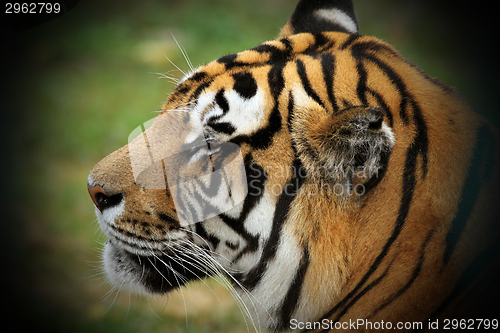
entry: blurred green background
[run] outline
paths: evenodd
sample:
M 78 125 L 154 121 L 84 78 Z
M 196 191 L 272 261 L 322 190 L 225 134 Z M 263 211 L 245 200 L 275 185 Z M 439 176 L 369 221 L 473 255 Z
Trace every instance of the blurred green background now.
M 2 130 L 2 254 L 3 310 L 3 325 L 18 330 L 30 328 L 40 332 L 252 332 L 231 297 L 223 287 L 214 281 L 192 284 L 186 289 L 163 298 L 141 297 L 111 291 L 100 270 L 100 249 L 105 238 L 99 230 L 86 189 L 87 174 L 94 164 L 111 152 L 127 143 L 128 134 L 140 124 L 154 117 L 174 85 L 158 75 L 165 72 L 180 78 L 182 74 L 168 61 L 166 56 L 184 70 L 188 68 L 172 36 L 185 48 L 195 66 L 227 54 L 249 48 L 275 37 L 294 9 L 297 0 L 266 0 L 244 1 L 225 0 L 203 1 L 186 0 L 104 1 L 83 0 L 67 14 L 45 24 L 15 33 L 2 33 Z M 490 47 L 497 46 L 489 28 L 493 9 L 479 2 L 473 7 L 456 2 L 451 8 L 438 1 L 419 1 L 357 0 L 355 4 L 362 33 L 377 36 L 394 45 L 402 54 L 432 75 L 459 89 L 477 110 L 498 125 L 495 58 Z

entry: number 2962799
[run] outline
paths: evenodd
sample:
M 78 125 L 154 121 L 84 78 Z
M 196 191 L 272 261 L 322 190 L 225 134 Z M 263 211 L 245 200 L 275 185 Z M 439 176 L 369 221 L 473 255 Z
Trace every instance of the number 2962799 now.
M 56 3 L 33 2 L 19 3 L 15 3 L 17 2 L 11 3 L 9 2 L 5 4 L 5 13 L 8 14 L 49 14 L 53 13 L 55 14 L 60 13 L 61 9 L 61 4 L 56 2 Z

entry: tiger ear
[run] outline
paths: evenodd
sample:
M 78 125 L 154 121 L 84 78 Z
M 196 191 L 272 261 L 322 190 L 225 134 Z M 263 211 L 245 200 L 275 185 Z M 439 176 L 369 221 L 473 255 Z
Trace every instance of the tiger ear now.
M 300 0 L 293 14 L 281 31 L 280 36 L 282 38 L 290 36 L 294 34 L 307 32 L 312 33 L 331 31 L 345 32 L 355 34 L 359 33 L 358 25 L 353 5 L 351 0 Z
M 360 106 L 346 109 L 333 115 L 319 110 L 313 110 L 316 112 L 296 112 L 293 117 L 291 134 L 299 157 L 308 174 L 321 183 L 329 184 L 338 191 L 345 194 L 352 190 L 353 186 L 360 185 L 363 190 L 370 188 L 380 181 L 386 169 L 389 157 L 395 142 L 395 137 L 387 122 L 386 114 L 383 110 L 371 107 Z

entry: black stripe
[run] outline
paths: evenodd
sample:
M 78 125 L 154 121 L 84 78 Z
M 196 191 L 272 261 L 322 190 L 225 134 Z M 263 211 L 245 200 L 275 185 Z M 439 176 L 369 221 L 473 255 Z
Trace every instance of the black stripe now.
M 232 75 L 235 81 L 233 88 L 233 90 L 237 92 L 240 96 L 246 99 L 249 99 L 256 95 L 258 87 L 256 82 L 251 73 L 248 72 L 238 73 Z
M 229 143 L 223 142 L 207 142 L 208 147 L 212 154 L 210 159 L 211 165 L 212 163 L 213 170 L 218 170 L 223 169 L 231 163 L 240 153 L 240 148 L 235 145 Z
M 201 196 L 200 192 L 206 192 L 203 194 L 207 194 L 206 189 L 202 189 L 202 191 L 195 191 L 183 197 L 184 201 L 187 203 L 190 208 L 189 212 L 197 219 L 190 222 L 194 223 L 205 220 L 207 215 L 211 214 L 216 215 L 220 213 L 220 209 L 208 202 Z M 185 213 L 188 211 L 179 210 L 178 215 L 182 215 L 184 219 L 189 220 Z M 211 193 L 213 197 L 217 195 L 217 191 L 213 191 L 219 187 L 216 186 L 212 189 L 208 189 Z M 220 185 L 220 181 L 216 183 L 213 179 L 217 176 L 213 176 L 212 180 L 210 185 L 216 185 Z M 197 212 L 201 209 L 204 215 L 198 215 Z M 197 183 L 202 187 L 204 187 L 202 183 Z M 217 177 L 220 179 L 220 175 Z
M 402 230 L 408 214 L 413 196 L 416 180 L 415 173 L 416 161 L 418 154 L 418 149 L 416 145 L 412 144 L 408 147 L 403 176 L 402 195 L 398 215 L 392 233 L 379 254 L 361 280 L 352 290 L 348 295 L 322 317 L 323 319 L 327 319 L 344 306 L 346 307 L 340 313 L 345 314 L 348 310 L 359 298 L 359 297 L 354 298 L 355 301 L 348 303 L 350 299 L 354 297 L 358 291 L 368 280 L 371 276 L 378 268 L 386 256 L 391 247 L 400 234 Z M 339 315 L 336 320 L 340 319 Z
M 255 51 L 262 54 L 268 53 L 270 57 L 269 63 L 273 60 L 284 61 L 287 59 L 284 56 L 283 51 L 278 48 L 275 46 L 267 44 L 262 44 L 260 45 L 255 47 L 249 50 Z
M 294 99 L 292 91 L 290 89 L 289 95 L 288 108 L 287 106 L 288 112 L 287 121 L 287 125 L 290 135 L 292 132 L 292 124 L 294 116 Z
M 248 273 L 242 282 L 243 285 L 250 291 L 257 286 L 266 271 L 268 262 L 274 258 L 277 251 L 283 225 L 286 218 L 292 202 L 301 186 L 304 180 L 301 172 L 295 172 L 291 180 L 286 184 L 285 189 L 278 199 L 274 213 L 271 232 L 264 246 L 262 254 L 258 264 Z M 296 159 L 293 164 L 293 170 L 301 170 L 302 165 L 299 159 Z
M 130 238 L 147 242 L 151 242 L 151 238 L 142 236 L 130 231 L 128 231 L 119 227 L 112 225 L 110 225 L 111 228 L 120 235 L 124 235 Z M 132 247 L 140 249 L 152 250 L 148 247 L 143 247 L 136 244 L 132 244 L 130 243 L 125 239 L 118 238 L 118 240 L 131 246 Z
M 390 156 L 392 152 L 392 150 L 384 152 L 383 151 L 380 155 L 379 168 L 375 176 L 369 179 L 364 185 L 364 195 L 366 195 L 381 182 L 385 175 L 388 169 L 388 165 Z
M 446 247 L 443 256 L 443 262 L 445 266 L 448 263 L 455 248 L 458 243 L 461 236 L 471 215 L 483 184 L 490 178 L 493 166 L 493 161 L 492 156 L 494 156 L 495 148 L 494 138 L 490 130 L 485 125 L 477 130 L 478 135 L 475 149 L 465 184 L 463 187 L 457 214 L 452 222 L 446 238 Z
M 389 124 L 388 124 L 392 129 L 393 125 L 393 116 L 390 109 L 388 105 L 382 96 L 377 92 L 369 88 L 368 89 L 368 93 L 370 93 L 377 101 L 381 109 L 382 109 L 387 112 L 385 113 L 388 119 Z
M 232 63 L 237 58 L 237 54 L 230 54 L 222 57 L 217 60 L 220 63 L 225 64 Z
M 211 82 L 212 81 L 206 81 L 208 82 L 204 82 L 198 86 L 198 87 L 193 93 L 189 99 L 191 101 L 193 101 L 197 99 L 204 89 L 205 89 L 210 86 Z
M 201 191 L 195 190 L 193 194 L 197 199 L 193 202 L 198 202 L 204 206 L 209 206 L 214 209 L 217 210 L 217 209 L 204 199 L 201 195 L 201 193 L 208 197 L 213 198 L 217 197 L 220 193 L 220 189 L 223 183 L 223 178 L 222 173 L 216 172 L 213 163 L 212 164 L 209 158 L 206 163 L 211 165 L 207 165 L 212 173 L 210 176 L 210 183 L 206 186 L 203 181 L 196 180 L 196 184 L 200 187 Z
M 307 76 L 307 74 L 304 63 L 299 59 L 297 59 L 296 62 L 297 68 L 297 72 L 300 78 L 305 91 L 308 95 L 310 97 L 314 100 L 321 106 L 325 108 L 324 104 L 316 93 L 312 88 L 309 80 Z
M 244 223 L 250 213 L 259 202 L 262 197 L 267 179 L 267 174 L 260 165 L 253 161 L 250 154 L 245 157 L 244 163 L 247 177 L 247 183 L 248 193 L 245 198 L 240 216 L 237 218 L 233 218 L 223 214 L 219 215 L 223 222 L 239 235 L 246 240 L 246 244 L 237 255 L 233 261 L 236 262 L 246 253 L 256 251 L 258 244 L 259 236 L 250 235 L 244 227 Z
M 352 45 L 351 52 L 354 58 L 359 61 L 365 59 L 370 61 L 382 70 L 389 79 L 396 87 L 396 91 L 400 94 L 401 98 L 400 105 L 400 116 L 406 126 L 409 121 L 408 115 L 407 113 L 408 101 L 413 100 L 407 90 L 406 85 L 400 76 L 387 64 L 375 56 L 371 54 L 367 53 L 366 47 L 366 43 L 361 43 Z
M 357 70 L 358 78 L 357 89 L 357 94 L 361 104 L 366 106 L 368 105 L 367 98 L 367 73 L 362 62 L 358 60 L 356 70 Z
M 351 34 L 348 39 L 341 45 L 340 50 L 344 50 L 357 40 L 360 36 L 356 34 Z
M 407 114 L 408 101 L 411 99 L 408 92 L 405 84 L 402 79 L 399 75 L 395 73 L 391 67 L 375 57 L 371 56 L 367 58 L 378 66 L 386 75 L 390 80 L 396 87 L 396 91 L 400 94 L 401 98 L 400 104 L 399 109 L 400 107 L 400 116 L 404 124 L 406 125 L 409 123 L 408 112 Z
M 383 44 L 378 41 L 373 40 L 365 42 L 361 41 L 357 43 L 356 42 L 356 47 L 358 47 L 366 51 L 371 51 L 372 54 L 386 52 L 390 54 L 391 56 L 396 57 L 400 60 L 404 60 L 404 58 L 399 55 L 394 49 L 386 44 Z
M 228 112 L 230 107 L 227 99 L 224 95 L 224 89 L 220 89 L 215 96 L 215 102 L 218 104 L 222 111 L 222 114 L 212 116 L 208 119 L 207 124 L 216 131 L 229 135 L 233 134 L 237 130 L 231 123 L 227 122 L 221 122 L 217 123 L 217 121 L 224 116 Z
M 192 86 L 187 84 L 184 84 L 178 87 L 177 88 L 174 93 L 178 97 L 182 97 L 179 95 L 184 95 L 192 89 Z
M 285 48 L 281 53 L 281 54 L 273 56 L 270 58 L 269 63 L 273 64 L 277 62 L 286 62 L 290 58 L 293 53 L 293 48 L 289 39 L 287 38 L 283 38 L 279 40 L 285 47 Z
M 276 53 L 280 53 L 281 51 L 280 49 L 273 45 L 266 44 L 262 44 L 260 45 L 259 45 L 250 49 L 250 50 L 255 51 L 262 54 L 263 53 L 268 53 L 272 54 Z
M 391 47 L 380 43 L 375 41 L 370 41 L 368 42 L 361 42 L 357 44 L 361 46 L 366 50 L 372 51 L 374 53 L 386 52 L 390 54 L 390 55 L 407 64 L 417 71 L 427 80 L 431 83 L 441 88 L 444 92 L 449 93 L 457 93 L 453 88 L 434 78 L 430 76 L 419 67 L 413 63 L 412 63 L 403 57 L 398 53 Z
M 257 51 L 262 54 L 268 53 L 269 57 L 268 64 L 273 64 L 279 62 L 283 62 L 287 61 L 292 54 L 293 48 L 290 42 L 287 38 L 283 38 L 279 40 L 284 46 L 283 50 L 273 45 L 266 44 L 262 44 L 249 50 Z
M 281 49 L 275 46 L 267 44 L 262 44 L 250 49 L 250 50 L 258 52 L 262 54 L 269 54 L 269 60 L 265 63 L 273 65 L 277 63 L 282 63 L 286 62 L 290 58 L 293 53 L 293 48 L 290 41 L 286 38 L 284 38 L 279 40 L 283 45 L 285 49 Z M 262 65 L 262 63 L 248 63 L 237 61 L 238 54 L 231 54 L 220 58 L 216 61 L 225 65 L 226 70 L 232 69 L 238 67 L 252 67 Z
M 234 251 L 238 249 L 240 245 L 239 242 L 235 243 L 233 243 L 229 241 L 225 241 L 225 246 Z
M 157 215 L 159 219 L 168 224 L 176 227 L 180 227 L 180 222 L 175 219 L 171 217 L 168 214 L 161 212 L 157 214 Z
M 201 81 L 207 77 L 209 75 L 205 72 L 202 71 L 194 73 L 191 77 L 189 77 L 190 82 L 191 81 L 193 81 L 197 82 Z
M 241 217 L 235 219 L 224 214 L 219 215 L 219 216 L 223 222 L 244 239 L 246 243 L 240 250 L 233 260 L 233 263 L 235 263 L 241 259 L 245 254 L 249 253 L 254 252 L 258 249 L 259 237 L 251 234 L 247 232 L 247 231 L 244 227 L 244 222 Z M 237 279 L 240 279 L 240 275 L 239 277 L 237 273 L 233 276 Z M 244 204 L 245 206 L 246 200 Z
M 383 309 L 398 298 L 405 292 L 409 289 L 416 279 L 421 272 L 422 266 L 424 261 L 425 251 L 430 240 L 436 231 L 433 228 L 427 235 L 420 249 L 420 255 L 418 259 L 417 263 L 410 278 L 406 284 L 394 293 L 380 306 L 367 318 L 374 316 L 375 314 Z
M 202 223 L 196 223 L 195 226 L 195 233 L 201 237 L 204 240 L 208 242 L 212 245 L 212 249 L 209 250 L 215 251 L 220 243 L 220 239 L 214 235 L 208 233 L 204 227 Z
M 392 262 L 391 262 L 380 276 L 374 280 L 363 289 L 360 293 L 355 296 L 352 300 L 338 315 L 333 321 L 333 323 L 339 322 L 340 318 L 348 311 L 351 306 L 355 303 L 363 296 L 379 284 L 387 275 L 389 270 L 392 266 Z M 324 330 L 320 332 L 328 332 L 325 328 Z
M 309 44 L 311 45 L 301 54 L 308 54 L 320 52 L 324 51 L 324 49 L 328 49 L 332 48 L 335 44 L 336 43 L 332 40 L 326 37 L 325 36 L 321 31 L 320 33 L 316 33 L 312 35 L 314 38 L 314 43 Z
M 280 320 L 277 326 L 278 330 L 285 330 L 289 328 L 291 317 L 296 308 L 300 295 L 302 287 L 310 261 L 308 249 L 306 245 L 303 250 L 302 258 L 299 264 L 299 267 L 296 272 L 292 283 L 289 288 L 287 293 L 285 297 L 280 310 L 281 312 L 280 317 L 279 315 Z
M 418 104 L 412 97 L 409 102 L 413 110 L 413 117 L 417 130 L 417 134 L 413 142 L 418 146 L 418 150 L 420 155 L 422 159 L 422 175 L 424 178 L 427 174 L 428 168 L 428 160 L 427 156 L 428 150 L 428 143 L 427 126 L 425 120 Z
M 234 54 L 232 54 L 224 56 L 218 59 L 217 62 L 218 62 L 225 65 L 225 69 L 228 70 L 239 67 L 251 66 L 254 64 L 250 64 L 243 62 L 237 61 L 238 53 Z
M 371 51 L 373 53 L 378 53 L 385 52 L 410 66 L 417 71 L 427 80 L 431 83 L 441 88 L 444 92 L 449 93 L 457 93 L 453 88 L 438 80 L 430 76 L 419 67 L 413 63 L 404 58 L 391 47 L 380 43 L 376 41 L 370 41 L 366 42 L 360 42 L 356 44 L 361 47 L 367 51 Z
M 278 99 L 285 86 L 284 82 L 283 71 L 285 64 L 283 63 L 278 63 L 273 66 L 270 70 L 268 74 L 268 82 L 270 91 L 274 100 L 275 106 L 278 104 Z
M 229 110 L 229 104 L 225 96 L 224 95 L 224 89 L 220 89 L 215 96 L 215 101 L 223 111 L 223 114 L 226 114 Z
M 349 101 L 345 99 L 342 99 L 342 107 L 339 109 L 348 109 L 353 107 L 353 104 Z
M 222 64 L 226 65 L 226 69 L 227 67 L 228 66 L 232 66 L 232 65 L 235 61 L 238 55 L 236 54 L 228 54 L 230 55 L 226 55 L 218 59 L 217 62 L 218 62 Z
M 285 63 L 276 63 L 270 70 L 268 74 L 268 79 L 270 90 L 274 100 L 274 106 L 269 117 L 267 125 L 254 133 L 249 135 L 241 135 L 232 139 L 231 142 L 240 145 L 243 143 L 247 143 L 254 149 L 266 149 L 271 145 L 274 134 L 280 130 L 282 126 L 282 119 L 279 110 L 279 103 L 278 98 L 283 90 L 284 86 L 283 70 Z
M 215 131 L 229 135 L 232 135 L 236 130 L 236 129 L 231 123 L 227 122 L 223 122 L 215 123 L 211 120 L 206 124 L 209 126 L 215 130 Z
M 388 272 L 392 265 L 392 260 L 390 264 L 389 264 L 381 275 L 373 281 L 358 294 L 344 310 L 337 318 L 330 322 L 334 323 L 338 322 L 341 316 L 347 312 L 348 308 L 360 298 L 366 294 L 369 291 L 379 284 L 386 276 Z M 320 332 L 330 332 L 329 330 L 325 328 Z M 311 330 L 310 330 L 306 330 L 302 333 L 311 332 Z M 321 321 L 325 319 L 328 319 L 324 316 Z
M 335 75 L 335 62 L 336 60 L 334 55 L 329 53 L 321 54 L 321 62 L 323 77 L 326 85 L 328 97 L 334 113 L 337 113 L 339 109 L 334 92 L 333 84 Z

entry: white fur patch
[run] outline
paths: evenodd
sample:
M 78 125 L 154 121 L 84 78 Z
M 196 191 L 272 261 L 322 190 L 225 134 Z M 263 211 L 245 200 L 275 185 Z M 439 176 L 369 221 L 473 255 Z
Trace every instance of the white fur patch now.
M 314 14 L 318 17 L 335 23 L 340 25 L 351 33 L 358 33 L 357 25 L 353 19 L 348 15 L 344 12 L 336 8 L 331 9 L 321 9 L 317 10 Z
M 222 122 L 230 122 L 236 129 L 235 135 L 250 134 L 262 127 L 262 122 L 264 118 L 264 94 L 258 89 L 257 93 L 251 99 L 242 98 L 236 91 L 232 90 L 225 92 L 225 97 L 227 98 L 229 105 L 229 112 L 219 120 Z
M 258 206 L 253 209 L 245 220 L 244 224 L 246 231 L 252 235 L 267 239 L 271 231 L 272 225 L 272 220 L 276 206 L 276 200 L 274 200 L 270 197 L 269 193 L 264 193 L 259 202 Z M 248 191 L 254 190 L 253 188 Z M 250 188 L 252 185 L 250 182 Z
M 248 99 L 241 97 L 235 90 L 226 91 L 224 95 L 228 102 L 229 106 L 229 111 L 223 116 L 223 111 L 215 102 L 215 92 L 210 92 L 201 94 L 198 100 L 195 110 L 203 120 L 203 124 L 206 125 L 209 119 L 215 116 L 222 116 L 216 122 L 229 122 L 236 128 L 236 132 L 231 136 L 243 135 L 252 133 L 258 130 L 262 126 L 262 122 L 265 118 L 265 103 L 264 94 L 259 89 L 253 98 Z
M 274 259 L 268 263 L 267 269 L 262 279 L 258 285 L 252 292 L 252 298 L 257 301 L 248 300 L 247 304 L 254 304 L 253 308 L 249 305 L 249 309 L 254 312 L 259 321 L 259 325 L 266 327 L 272 327 L 279 318 L 276 317 L 276 310 L 282 303 L 293 281 L 303 255 L 301 250 L 295 238 L 286 232 L 282 232 L 281 240 Z M 248 297 L 243 294 L 242 297 Z
M 88 185 L 92 186 L 92 187 L 96 185 L 94 180 L 89 173 L 88 178 L 87 182 L 88 184 Z
M 204 113 L 210 109 L 210 115 L 214 114 L 215 116 L 213 108 L 215 97 L 215 92 L 210 92 L 205 91 L 198 97 L 196 105 L 193 111 L 197 117 L 195 116 L 191 117 L 193 118 L 197 118 L 202 119 L 207 117 Z M 219 108 L 217 112 L 219 113 L 217 114 L 222 114 L 222 110 Z
M 137 266 L 132 263 L 120 250 L 108 241 L 105 245 L 103 255 L 104 269 L 110 282 L 120 290 L 124 289 L 133 292 L 141 294 L 148 294 L 148 290 L 146 289 L 141 281 L 142 272 L 138 270 Z

